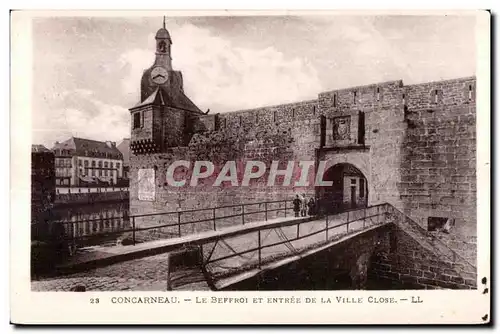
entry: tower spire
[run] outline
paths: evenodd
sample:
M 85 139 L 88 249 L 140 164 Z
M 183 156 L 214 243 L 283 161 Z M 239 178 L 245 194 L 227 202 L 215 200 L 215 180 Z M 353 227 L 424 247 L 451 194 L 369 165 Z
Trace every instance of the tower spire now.
M 157 32 L 155 37 L 156 43 L 156 56 L 155 65 L 161 65 L 168 70 L 172 70 L 171 63 L 171 53 L 170 55 L 172 41 L 169 33 L 166 27 L 166 16 L 163 16 L 163 25 Z

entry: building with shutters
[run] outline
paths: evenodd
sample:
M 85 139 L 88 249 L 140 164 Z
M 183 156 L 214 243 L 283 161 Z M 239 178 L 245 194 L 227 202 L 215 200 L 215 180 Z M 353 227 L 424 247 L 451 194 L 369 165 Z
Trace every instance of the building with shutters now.
M 67 140 L 62 142 L 56 142 L 52 150 L 55 156 L 56 187 L 87 186 L 113 186 L 119 184 L 124 177 L 123 172 L 123 156 L 116 146 L 116 142 L 107 141 L 105 142 L 74 137 L 72 137 Z

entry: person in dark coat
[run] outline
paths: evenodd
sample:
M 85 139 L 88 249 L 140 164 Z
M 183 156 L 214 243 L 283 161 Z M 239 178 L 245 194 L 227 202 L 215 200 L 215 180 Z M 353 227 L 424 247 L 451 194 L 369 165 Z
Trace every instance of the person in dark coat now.
M 298 193 L 293 201 L 293 205 L 295 216 L 295 217 L 299 217 L 299 214 L 301 210 L 302 201 L 301 200 L 299 197 Z
M 315 215 L 315 203 L 316 205 L 314 198 L 311 197 L 308 203 L 308 215 L 311 216 Z

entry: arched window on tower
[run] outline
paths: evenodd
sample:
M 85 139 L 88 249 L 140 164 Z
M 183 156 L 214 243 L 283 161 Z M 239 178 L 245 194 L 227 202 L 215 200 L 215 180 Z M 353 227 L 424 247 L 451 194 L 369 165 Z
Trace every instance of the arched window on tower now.
M 166 52 L 166 42 L 162 40 L 160 42 L 159 40 L 158 47 L 158 51 L 164 53 Z

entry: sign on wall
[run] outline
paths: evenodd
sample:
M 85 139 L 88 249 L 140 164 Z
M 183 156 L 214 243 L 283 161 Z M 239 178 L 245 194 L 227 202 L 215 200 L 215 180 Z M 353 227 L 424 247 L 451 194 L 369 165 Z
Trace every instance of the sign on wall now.
M 155 201 L 155 169 L 138 169 L 138 199 L 145 201 Z

